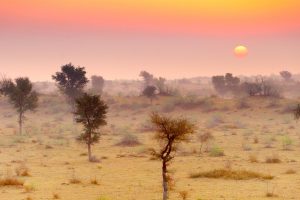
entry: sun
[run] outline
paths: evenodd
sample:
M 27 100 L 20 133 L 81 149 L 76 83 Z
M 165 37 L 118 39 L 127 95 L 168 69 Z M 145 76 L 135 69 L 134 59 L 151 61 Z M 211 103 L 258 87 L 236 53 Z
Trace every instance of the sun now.
M 246 57 L 248 55 L 248 51 L 247 47 L 246 47 L 242 45 L 239 45 L 235 47 L 234 52 L 235 55 L 240 58 Z

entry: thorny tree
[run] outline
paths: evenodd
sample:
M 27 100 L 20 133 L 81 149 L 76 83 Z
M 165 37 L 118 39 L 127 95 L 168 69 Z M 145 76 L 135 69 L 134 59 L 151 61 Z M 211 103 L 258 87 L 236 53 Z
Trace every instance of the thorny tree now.
M 106 116 L 108 107 L 100 98 L 100 96 L 96 95 L 90 95 L 84 92 L 83 96 L 77 99 L 75 105 L 75 111 L 74 113 L 76 122 L 79 123 L 83 124 L 84 128 L 84 132 L 77 138 L 80 141 L 86 143 L 86 144 L 88 148 L 88 153 L 89 161 L 93 161 L 93 159 L 91 151 L 91 146 L 99 141 L 100 137 L 100 133 L 99 130 L 100 126 L 106 125 Z
M 158 142 L 161 148 L 157 150 L 151 148 L 151 154 L 157 159 L 162 160 L 162 169 L 163 191 L 163 200 L 168 200 L 168 183 L 169 177 L 167 168 L 171 160 L 175 157 L 175 153 L 177 149 L 179 144 L 183 142 L 187 142 L 189 140 L 189 136 L 195 132 L 195 125 L 187 120 L 188 119 L 180 118 L 174 119 L 169 117 L 160 115 L 157 113 L 152 113 L 151 117 L 151 121 L 155 128 L 156 132 L 154 137 Z

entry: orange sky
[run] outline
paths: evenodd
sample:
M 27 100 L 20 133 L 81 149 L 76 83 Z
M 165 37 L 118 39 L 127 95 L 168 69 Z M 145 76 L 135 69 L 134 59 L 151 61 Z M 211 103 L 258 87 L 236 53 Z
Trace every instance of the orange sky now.
M 296 72 L 300 72 L 300 63 L 296 54 L 299 50 L 300 18 L 300 0 L 150 0 L 15 0 L 0 0 L 0 23 L 1 31 L 0 35 L 1 47 L 0 72 L 13 76 L 22 75 L 20 67 L 22 66 L 32 78 L 37 80 L 48 79 L 50 73 L 56 70 L 60 65 L 71 61 L 77 64 L 86 66 L 90 73 L 102 74 L 109 78 L 132 78 L 137 77 L 138 71 L 145 68 L 156 73 L 161 73 L 171 78 L 183 76 L 211 75 L 221 71 L 231 71 L 235 73 L 254 73 L 259 69 L 258 73 L 275 73 L 283 67 Z M 232 57 L 232 49 L 239 44 L 249 45 L 249 56 L 242 61 Z M 39 72 L 35 69 L 43 65 L 45 70 Z M 188 68 L 188 72 L 182 71 Z M 218 61 L 214 60 L 217 55 Z

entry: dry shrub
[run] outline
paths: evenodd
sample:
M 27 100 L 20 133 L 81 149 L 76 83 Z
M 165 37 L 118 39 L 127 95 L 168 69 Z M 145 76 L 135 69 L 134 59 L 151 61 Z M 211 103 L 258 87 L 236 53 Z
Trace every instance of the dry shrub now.
M 252 163 L 258 163 L 259 162 L 256 155 L 250 155 L 249 157 L 249 161 Z
M 179 197 L 183 200 L 187 200 L 187 199 L 189 195 L 188 191 L 180 191 L 179 193 Z
M 281 161 L 279 157 L 277 156 L 279 155 L 273 154 L 272 156 L 266 157 L 266 158 L 265 162 L 268 163 L 281 163 Z
M 75 178 L 72 178 L 68 181 L 72 184 L 80 184 L 81 183 L 81 179 L 80 181 L 79 179 L 74 177 Z
M 23 186 L 24 184 L 25 183 L 21 180 L 19 180 L 15 178 L 7 177 L 8 178 L 0 179 L 0 187 L 9 186 Z
M 56 193 L 53 194 L 53 199 L 60 199 L 60 196 Z
M 30 176 L 28 167 L 27 167 L 23 164 L 21 165 L 15 169 L 15 171 L 18 177 L 19 176 L 24 176 L 22 177 L 26 176 Z
M 292 169 L 288 169 L 285 173 L 286 174 L 296 174 L 296 171 Z
M 90 183 L 94 185 L 99 185 L 99 181 L 95 178 L 94 178 L 90 180 Z
M 32 184 L 24 184 L 24 188 L 25 192 L 27 192 L 28 193 L 36 190 L 35 186 Z
M 137 146 L 141 144 L 140 142 L 136 136 L 131 134 L 126 134 L 121 140 L 120 142 L 115 145 L 120 146 L 125 146 L 130 147 Z
M 265 175 L 260 173 L 244 170 L 238 170 L 220 169 L 217 169 L 209 171 L 206 172 L 194 173 L 190 175 L 190 178 L 213 178 L 217 179 L 221 178 L 221 179 L 240 180 L 247 180 L 254 179 L 269 180 L 274 178 L 274 177 L 270 175 Z
M 206 148 L 207 148 L 207 144 L 212 140 L 214 139 L 214 138 L 211 132 L 209 131 L 207 131 L 202 134 L 198 135 L 198 140 L 199 140 L 201 144 L 200 145 L 200 153 L 202 153 L 202 148 L 204 144 L 206 144 Z

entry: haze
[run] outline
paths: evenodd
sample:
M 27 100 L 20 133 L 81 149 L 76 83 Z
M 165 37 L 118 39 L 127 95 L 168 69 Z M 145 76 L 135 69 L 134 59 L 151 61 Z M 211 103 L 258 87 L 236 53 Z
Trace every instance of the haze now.
M 137 79 L 139 71 L 146 70 L 170 79 L 175 78 L 202 76 L 209 76 L 229 72 L 249 75 L 277 73 L 281 70 L 288 70 L 294 73 L 300 73 L 300 63 L 299 59 L 300 45 L 299 35 L 300 31 L 300 3 L 296 0 L 260 0 L 246 1 L 229 0 L 225 1 L 219 0 L 175 0 L 171 1 L 147 0 L 142 1 L 126 0 L 91 0 L 87 1 L 71 0 L 47 0 L 43 1 L 31 0 L 16 0 L 8 1 L 0 0 L 0 42 L 0 71 L 10 77 L 28 76 L 34 81 L 51 80 L 51 74 L 58 70 L 61 65 L 71 62 L 76 65 L 85 66 L 90 75 L 99 74 L 108 79 Z M 239 59 L 234 56 L 233 50 L 236 45 L 245 45 L 249 51 L 247 58 Z

